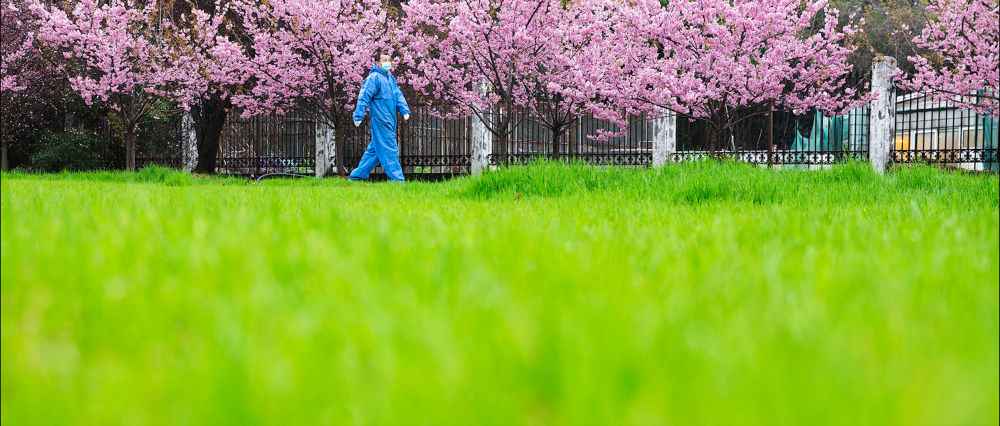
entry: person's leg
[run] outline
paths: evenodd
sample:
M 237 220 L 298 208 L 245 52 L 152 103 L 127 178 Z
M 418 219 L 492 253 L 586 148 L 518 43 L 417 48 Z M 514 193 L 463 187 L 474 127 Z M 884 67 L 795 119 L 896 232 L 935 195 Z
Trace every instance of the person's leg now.
M 376 151 L 379 161 L 389 180 L 394 181 L 406 181 L 400 164 L 395 132 L 391 131 L 386 127 L 380 127 L 378 131 L 373 132 L 373 143 L 377 144 Z
M 357 167 L 350 174 L 349 178 L 353 180 L 366 180 L 378 162 L 378 157 L 376 151 L 376 144 L 373 139 L 368 145 Z

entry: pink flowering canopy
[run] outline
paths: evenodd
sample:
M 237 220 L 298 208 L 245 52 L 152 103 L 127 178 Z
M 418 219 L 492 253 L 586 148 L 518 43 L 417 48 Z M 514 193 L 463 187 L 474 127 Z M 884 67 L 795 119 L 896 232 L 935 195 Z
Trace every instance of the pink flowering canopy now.
M 38 19 L 38 40 L 62 56 L 70 85 L 88 105 L 99 102 L 108 106 L 122 121 L 122 134 L 126 147 L 126 168 L 132 170 L 136 165 L 136 136 L 142 119 L 149 114 L 157 94 L 171 93 L 175 82 L 181 80 L 186 69 L 168 65 L 161 20 L 155 7 L 125 2 L 110 4 L 100 4 L 95 0 L 78 0 L 71 13 L 37 2 L 32 4 L 32 11 Z
M 88 105 L 96 101 L 108 102 L 111 108 L 121 113 L 125 105 L 113 98 L 120 96 L 131 97 L 155 91 L 158 85 L 170 78 L 161 67 L 163 50 L 155 38 L 155 30 L 150 23 L 156 21 L 151 11 L 140 5 L 132 5 L 122 2 L 113 5 L 101 4 L 94 0 L 80 0 L 69 14 L 58 8 L 36 3 L 32 7 L 39 20 L 38 38 L 47 46 L 58 51 L 67 62 L 70 83 Z
M 0 29 L 0 49 L 3 53 L 0 57 L 0 94 L 9 95 L 20 92 L 26 89 L 32 76 L 32 71 L 29 63 L 34 53 L 34 34 L 30 31 L 29 26 L 31 17 L 27 15 L 25 9 L 15 4 L 13 0 L 4 0 L 0 6 L 0 13 L 2 25 Z
M 917 70 L 904 85 L 914 90 L 927 90 L 939 99 L 955 102 L 983 113 L 1000 116 L 1000 4 L 995 0 L 936 0 L 927 7 L 932 18 L 921 34 L 914 38 L 914 42 L 918 47 L 927 51 L 927 55 L 911 57 L 911 61 Z M 967 95 L 980 94 L 978 98 Z
M 558 1 L 551 2 L 549 16 L 552 22 L 546 25 L 543 39 L 545 43 L 540 62 L 521 80 L 521 88 L 516 99 L 552 130 L 557 131 L 586 113 L 614 122 L 624 129 L 624 109 L 618 92 L 606 89 L 625 78 L 623 67 L 606 56 L 609 51 L 613 51 L 618 40 L 615 33 L 623 30 L 613 25 L 619 22 L 613 19 L 620 10 L 616 2 L 604 0 L 583 0 L 564 6 Z
M 608 118 L 620 118 L 619 112 L 610 106 L 611 96 L 600 89 L 610 86 L 602 80 L 621 78 L 614 68 L 608 68 L 605 61 L 590 59 L 606 48 L 611 34 L 608 15 L 615 10 L 610 1 L 590 0 L 564 3 L 556 0 L 413 0 L 404 5 L 406 19 L 400 33 L 405 62 L 408 66 L 407 81 L 417 91 L 453 108 L 449 112 L 460 114 L 471 113 L 483 117 L 495 110 L 509 111 L 518 108 L 533 112 L 542 123 L 557 132 L 587 111 Z M 509 134 L 510 122 L 506 113 L 497 118 L 485 120 L 490 131 L 502 138 Z
M 155 93 L 171 99 L 186 109 L 203 97 L 211 93 L 218 93 L 224 98 L 240 90 L 248 79 L 247 60 L 243 47 L 235 39 L 235 32 L 225 24 L 225 15 L 231 11 L 226 2 L 216 2 L 213 9 L 216 13 L 210 14 L 203 10 L 195 8 L 188 14 L 182 15 L 175 20 L 163 23 L 165 32 L 168 36 L 165 41 L 162 68 L 169 71 L 158 75 L 170 77 L 157 82 Z
M 403 59 L 409 71 L 406 75 L 408 84 L 419 92 L 435 99 L 443 105 L 456 107 L 459 114 L 468 111 L 481 115 L 501 104 L 508 108 L 513 107 L 519 72 L 531 70 L 533 65 L 539 62 L 539 52 L 544 46 L 543 37 L 534 37 L 542 26 L 537 12 L 546 3 L 512 0 L 414 0 L 403 5 L 406 19 L 400 32 L 404 48 Z
M 212 16 L 198 9 L 174 22 L 162 15 L 154 2 L 117 2 L 102 4 L 94 0 L 80 0 L 71 13 L 37 2 L 31 6 L 39 21 L 38 39 L 46 46 L 57 51 L 69 66 L 69 81 L 86 103 L 104 102 L 115 111 L 129 119 L 141 116 L 153 95 L 172 100 L 185 109 L 210 90 L 231 90 L 244 84 L 247 76 L 242 48 L 235 42 L 224 36 L 222 13 Z M 224 11 L 221 4 L 216 7 Z
M 673 0 L 663 8 L 657 0 L 637 0 L 634 6 L 626 8 L 622 28 L 628 28 L 612 57 L 625 59 L 629 80 L 620 89 L 635 107 L 647 104 L 697 118 L 705 118 L 725 125 L 730 111 L 737 108 L 784 109 L 799 113 L 815 108 L 828 112 L 842 111 L 863 101 L 845 82 L 852 68 L 847 58 L 851 51 L 844 41 L 854 31 L 853 27 L 837 28 L 837 12 L 823 0 L 802 2 L 798 0 Z M 813 27 L 818 18 L 821 23 L 818 28 Z
M 244 114 L 257 114 L 286 111 L 302 105 L 309 108 L 331 123 L 343 117 L 355 101 L 362 81 L 381 50 L 387 46 L 389 22 L 380 0 L 272 0 L 266 3 L 248 2 L 239 7 L 240 22 L 250 39 L 250 52 L 244 64 L 251 82 L 248 90 L 233 96 L 233 102 L 244 109 Z

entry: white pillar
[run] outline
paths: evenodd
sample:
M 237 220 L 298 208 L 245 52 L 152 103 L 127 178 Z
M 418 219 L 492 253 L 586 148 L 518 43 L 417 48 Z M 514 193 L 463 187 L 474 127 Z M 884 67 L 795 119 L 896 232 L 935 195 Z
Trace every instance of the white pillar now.
M 654 167 L 659 167 L 664 165 L 668 162 L 670 157 L 676 150 L 676 124 L 677 116 L 672 112 L 664 111 L 661 116 L 652 120 L 653 126 L 653 143 L 652 162 Z
M 318 118 L 315 124 L 315 177 L 323 177 L 329 175 L 334 166 L 335 153 L 334 136 L 335 128 L 323 118 Z
M 479 115 L 473 114 L 471 118 L 471 147 L 470 170 L 473 175 L 479 175 L 489 167 L 489 156 L 492 150 L 492 134 L 487 125 Z M 481 113 L 487 119 L 489 119 L 489 112 L 485 111 Z
M 331 123 L 328 128 L 326 139 L 327 157 L 327 174 L 338 174 L 340 165 L 336 161 L 337 157 L 336 146 L 336 127 Z M 351 172 L 348 168 L 347 173 Z
M 189 112 L 185 112 L 182 118 L 182 142 L 183 146 L 182 153 L 182 157 L 183 169 L 188 172 L 193 171 L 197 165 L 198 157 L 197 135 L 193 118 Z
M 875 59 L 872 72 L 871 92 L 878 97 L 871 101 L 870 116 L 869 159 L 874 169 L 880 173 L 884 173 L 890 161 L 891 148 L 894 140 L 895 112 L 896 101 L 893 86 L 893 80 L 897 71 L 895 58 L 882 56 Z

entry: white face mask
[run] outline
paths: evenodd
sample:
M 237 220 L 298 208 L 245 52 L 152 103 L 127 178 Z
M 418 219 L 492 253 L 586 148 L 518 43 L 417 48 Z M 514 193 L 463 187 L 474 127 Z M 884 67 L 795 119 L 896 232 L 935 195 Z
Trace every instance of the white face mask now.
M 392 70 L 391 69 L 392 66 L 390 62 L 383 62 L 382 64 L 381 62 L 381 67 L 386 71 Z

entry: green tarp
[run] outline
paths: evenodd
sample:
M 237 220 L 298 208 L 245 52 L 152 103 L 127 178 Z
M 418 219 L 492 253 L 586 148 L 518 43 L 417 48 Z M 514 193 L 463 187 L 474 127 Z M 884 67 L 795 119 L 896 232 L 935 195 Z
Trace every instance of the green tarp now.
M 984 149 L 986 150 L 984 154 L 984 165 L 987 170 L 995 171 L 1000 171 L 1000 164 L 997 157 L 998 137 L 998 118 L 987 115 L 982 115 L 982 126 L 984 134 Z
M 866 150 L 868 137 L 868 118 L 867 111 L 863 109 L 855 109 L 844 115 L 826 117 L 817 111 L 813 113 L 811 130 L 804 132 L 796 121 L 794 134 L 790 150 L 795 151 L 861 151 Z M 997 154 L 998 138 L 1000 131 L 1000 123 L 997 118 L 987 115 L 979 115 L 984 138 L 982 146 L 985 150 L 982 166 L 987 170 L 1000 171 L 1000 165 Z
M 845 114 L 831 117 L 826 117 L 817 111 L 813 113 L 813 121 L 811 130 L 806 135 L 796 121 L 794 136 L 790 149 L 797 151 L 861 151 L 867 147 L 867 123 L 868 119 L 867 110 L 858 108 Z

